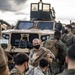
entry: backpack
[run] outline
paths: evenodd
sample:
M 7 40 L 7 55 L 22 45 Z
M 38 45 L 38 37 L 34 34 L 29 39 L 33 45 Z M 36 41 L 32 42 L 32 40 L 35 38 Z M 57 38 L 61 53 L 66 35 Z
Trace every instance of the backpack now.
M 43 46 L 51 51 L 55 56 L 56 58 L 58 54 L 57 43 L 59 41 L 55 40 L 46 40 L 43 45 Z

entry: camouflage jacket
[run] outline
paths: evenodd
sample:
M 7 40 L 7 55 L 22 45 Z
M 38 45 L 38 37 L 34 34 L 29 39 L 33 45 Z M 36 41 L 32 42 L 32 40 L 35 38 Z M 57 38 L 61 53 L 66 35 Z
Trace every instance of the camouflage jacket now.
M 49 67 L 46 67 L 48 68 L 44 71 L 41 70 L 39 66 L 35 68 L 34 71 L 34 75 L 52 75 L 49 69 Z
M 48 40 L 45 41 L 43 45 L 44 47 L 50 49 L 48 50 L 52 50 L 51 51 L 56 57 L 58 54 L 59 47 L 63 52 L 66 52 L 68 47 L 64 44 L 66 43 L 64 43 L 60 40 L 53 39 L 53 40 L 48 39 Z
M 68 37 L 66 34 L 63 34 L 61 38 L 62 42 L 63 42 L 67 45 L 66 46 L 70 47 L 72 44 L 75 44 L 75 38 L 74 34 L 70 34 Z
M 60 49 L 59 53 L 60 55 L 60 51 L 61 53 L 61 55 L 65 57 L 67 52 L 68 48 L 65 43 L 60 40 L 59 40 L 57 45 L 59 45 Z
M 35 68 L 34 71 L 34 75 L 44 75 L 44 74 L 40 68 L 39 66 Z
M 50 64 L 52 62 L 51 59 L 56 57 L 54 55 L 49 49 L 47 49 L 44 47 L 40 47 L 40 49 L 38 51 L 34 49 L 32 49 L 29 56 L 30 60 L 30 64 L 34 66 L 35 67 L 37 67 L 39 62 L 42 58 L 46 58 L 47 60 L 47 54 L 50 54 L 50 57 L 53 57 L 49 59 Z M 35 60 L 32 58 L 34 53 L 38 53 L 37 54 L 39 57 Z
M 22 73 L 15 67 L 11 70 L 10 75 L 34 75 L 34 66 L 33 68 L 30 64 L 29 67 L 29 68 L 27 72 L 23 73 Z
M 15 67 L 11 70 L 10 75 L 25 75 L 19 71 L 16 67 Z
M 62 73 L 56 75 L 75 75 L 75 70 L 73 69 L 67 69 L 62 72 Z
M 60 66 L 62 66 L 60 64 L 62 64 L 64 61 L 65 60 L 66 52 L 67 51 L 67 46 L 61 40 L 53 39 L 53 40 L 50 40 L 50 39 L 46 40 L 43 45 L 45 47 L 52 51 L 53 54 L 56 56 L 56 60 L 53 61 L 53 63 L 51 64 L 51 70 L 53 74 L 52 75 L 59 73 L 60 72 Z M 59 64 L 59 63 L 61 63 Z

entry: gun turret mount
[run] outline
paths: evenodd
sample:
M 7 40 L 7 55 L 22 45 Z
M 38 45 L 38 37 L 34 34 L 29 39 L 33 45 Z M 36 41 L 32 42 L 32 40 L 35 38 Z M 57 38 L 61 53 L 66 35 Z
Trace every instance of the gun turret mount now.
M 39 1 L 42 2 L 42 0 Z
M 53 16 L 56 16 L 52 14 L 51 4 L 47 3 L 43 3 L 42 0 L 39 1 L 41 2 L 35 3 L 31 3 L 31 5 L 30 18 L 32 20 L 39 19 L 48 21 L 52 21 L 56 18 Z M 36 16 L 36 14 L 37 14 L 37 15 Z

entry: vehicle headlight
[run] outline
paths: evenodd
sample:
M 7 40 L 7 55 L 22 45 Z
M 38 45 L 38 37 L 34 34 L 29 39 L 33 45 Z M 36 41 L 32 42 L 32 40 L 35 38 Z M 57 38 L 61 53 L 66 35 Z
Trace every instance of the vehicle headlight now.
M 8 34 L 4 34 L 1 36 L 5 39 L 9 39 L 9 35 Z

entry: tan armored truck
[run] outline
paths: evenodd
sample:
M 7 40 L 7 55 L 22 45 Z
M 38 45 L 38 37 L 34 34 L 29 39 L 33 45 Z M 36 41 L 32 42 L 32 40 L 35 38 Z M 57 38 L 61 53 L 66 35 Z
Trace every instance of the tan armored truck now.
M 26 48 L 26 46 L 22 48 L 21 49 L 19 45 L 20 41 L 20 39 L 21 41 L 23 37 L 25 37 L 27 41 L 31 43 L 32 45 L 32 40 L 35 38 L 39 38 L 43 43 L 45 40 L 53 38 L 54 30 L 53 31 L 54 23 L 55 22 L 47 21 L 42 21 L 41 23 L 41 21 L 36 24 L 34 22 L 26 21 L 19 21 L 15 28 L 15 29 L 6 30 L 2 31 L 2 37 L 3 39 L 7 39 L 8 41 L 8 45 L 6 49 L 4 50 L 7 52 L 13 53 L 20 52 L 27 52 L 28 54 L 29 50 L 30 49 Z
M 35 3 L 31 3 L 30 14 L 30 21 L 18 21 L 16 25 L 13 29 L 5 30 L 0 33 L 2 33 L 1 36 L 2 34 L 2 39 L 6 39 L 7 40 L 6 43 L 8 40 L 8 44 L 7 45 L 3 43 L 2 45 L 1 43 L 2 49 L 3 47 L 8 56 L 9 64 L 13 62 L 13 58 L 14 54 L 19 53 L 17 52 L 22 52 L 29 53 L 31 48 L 32 48 L 32 41 L 34 38 L 38 38 L 43 42 L 48 39 L 52 39 L 54 34 L 54 31 L 57 27 L 57 29 L 61 29 L 61 27 L 60 23 L 56 23 L 55 19 L 56 15 L 55 17 L 55 11 L 52 7 L 51 9 L 51 4 L 47 3 L 43 3 L 42 0 L 39 1 L 41 2 Z M 23 41 L 24 38 L 27 42 L 26 44 L 25 42 L 24 44 L 20 42 Z M 29 44 L 30 45 L 28 48 L 27 43 Z
M 2 38 L 9 40 L 8 41 L 8 45 L 6 49 L 4 50 L 7 52 L 13 53 L 20 52 L 29 52 L 29 50 L 26 46 L 22 48 L 21 48 L 19 44 L 21 43 L 19 42 L 23 39 L 24 35 L 25 37 L 28 42 L 32 44 L 32 40 L 35 38 L 39 38 L 42 42 L 48 39 L 53 37 L 55 26 L 55 16 L 53 16 L 52 10 L 53 11 L 55 10 L 51 9 L 51 4 L 47 3 L 43 3 L 42 0 L 39 1 L 41 2 L 35 3 L 31 3 L 30 14 L 30 21 L 18 21 L 17 25 L 13 28 L 15 29 L 6 30 L 2 31 Z M 55 12 L 54 14 L 55 15 Z
M 13 28 L 12 27 L 10 24 L 3 20 L 0 20 L 0 40 L 1 38 L 1 31 L 9 29 Z
M 55 21 L 55 13 L 53 13 L 54 11 L 54 9 L 51 9 L 51 4 L 47 3 L 43 3 L 42 0 L 39 1 L 41 2 L 35 3 L 31 3 L 30 16 L 30 21 L 18 21 L 18 22 L 14 28 L 15 29 L 5 30 L 1 32 L 2 34 L 2 39 L 4 39 L 8 40 L 8 44 L 7 45 L 5 44 L 0 45 L 3 47 L 6 52 L 8 56 L 9 61 L 10 60 L 13 59 L 13 55 L 16 53 L 21 52 L 29 53 L 32 46 L 32 41 L 34 38 L 38 38 L 43 42 L 48 39 L 52 39 L 54 34 L 54 30 L 57 28 L 59 29 L 61 28 L 58 22 L 57 24 Z M 28 42 L 26 43 L 24 43 L 24 44 L 20 42 L 24 39 L 23 38 Z M 29 46 L 28 48 L 27 43 L 31 45 Z

